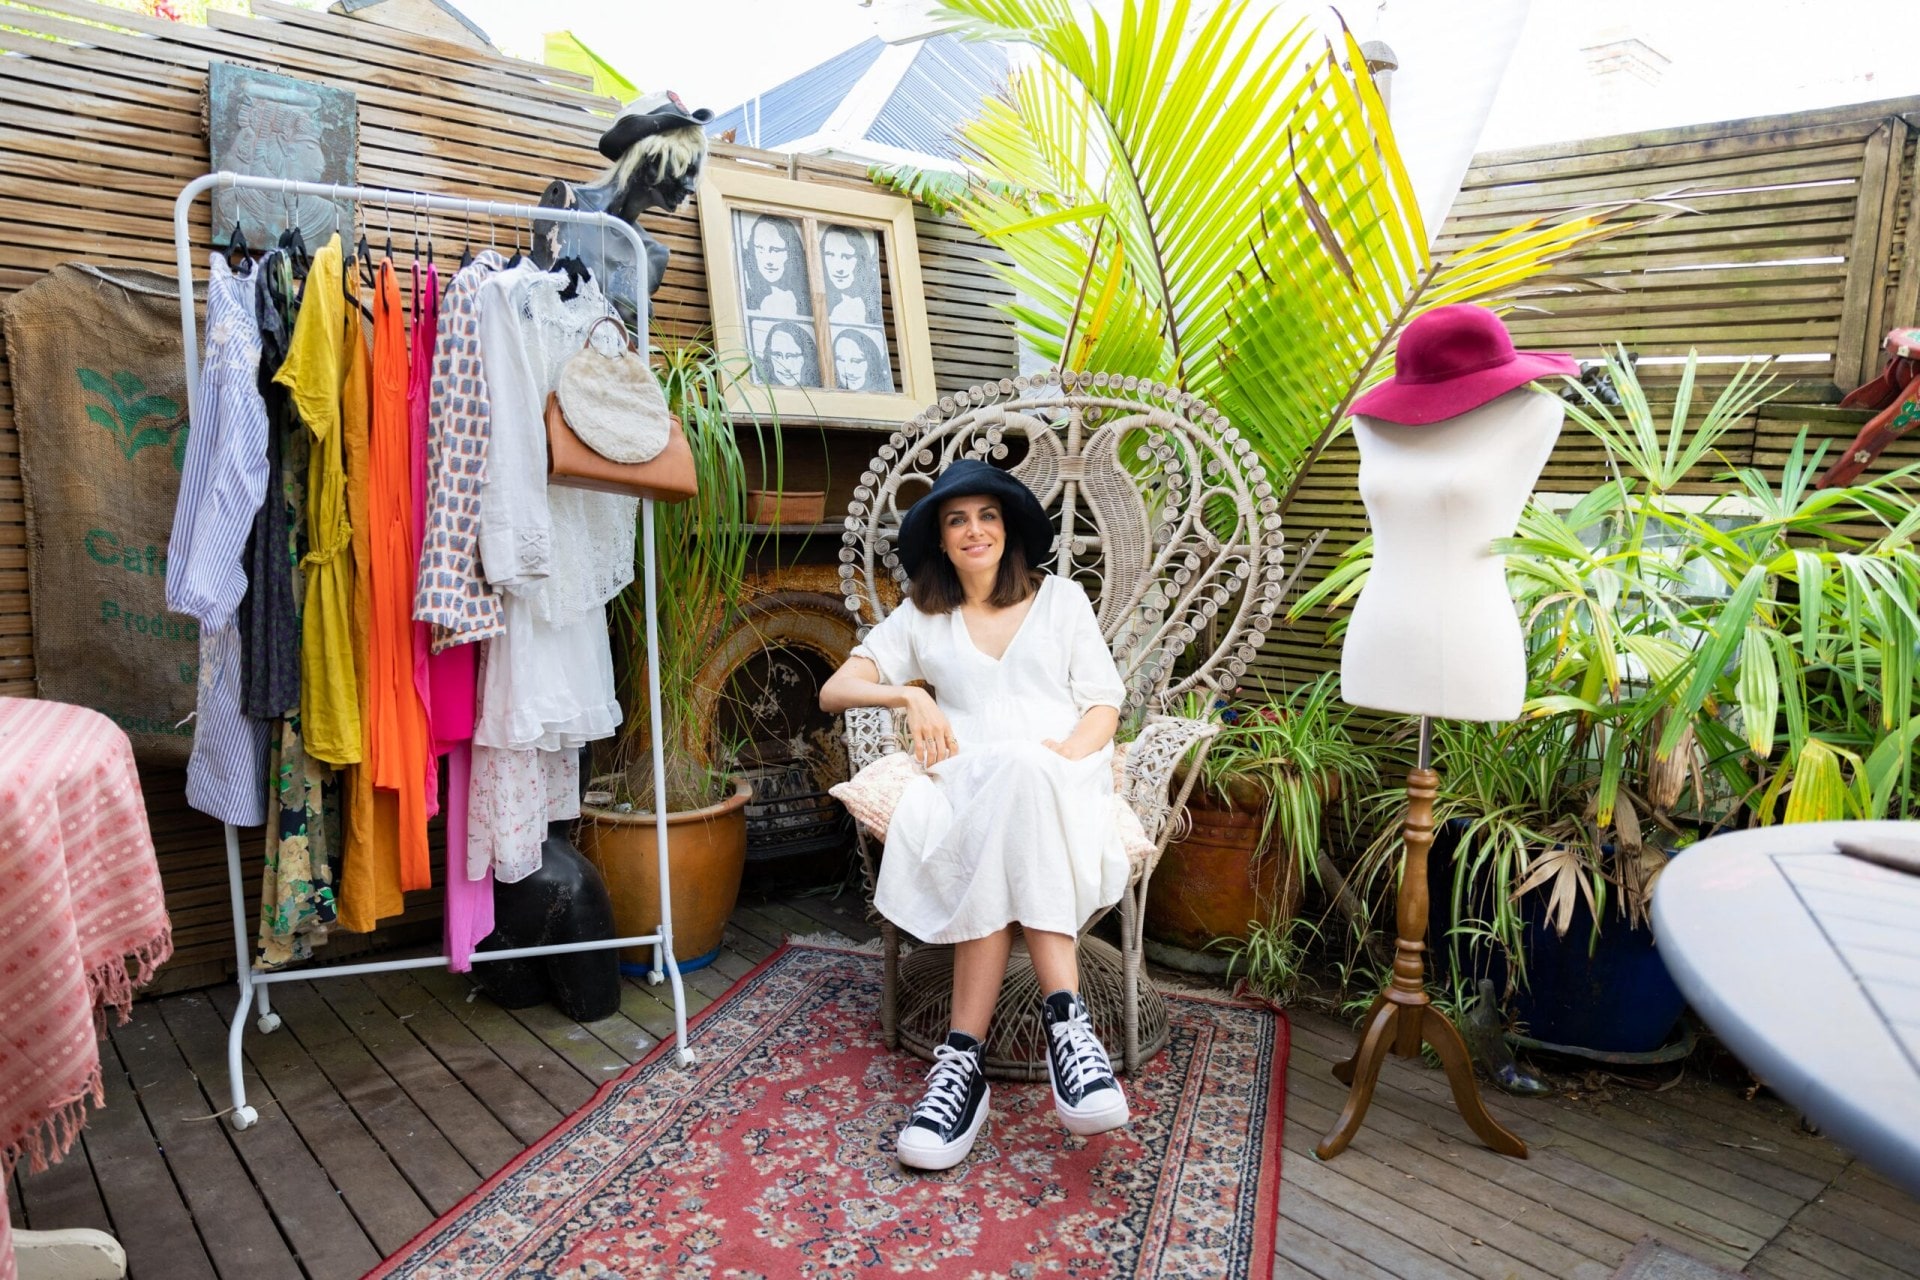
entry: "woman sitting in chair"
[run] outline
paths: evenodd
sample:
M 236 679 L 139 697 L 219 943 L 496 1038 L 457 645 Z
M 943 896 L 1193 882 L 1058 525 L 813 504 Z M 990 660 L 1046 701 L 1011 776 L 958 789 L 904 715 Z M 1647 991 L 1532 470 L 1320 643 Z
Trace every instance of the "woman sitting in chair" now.
M 1100 1133 L 1128 1122 L 1127 1103 L 1078 993 L 1076 933 L 1096 912 L 1120 899 L 1129 868 L 1112 816 L 1111 744 L 1126 692 L 1083 588 L 1030 566 L 1046 554 L 1054 532 L 1035 495 L 1015 478 L 980 461 L 962 460 L 952 464 L 902 521 L 898 552 L 910 578 L 910 597 L 874 628 L 821 690 L 820 704 L 830 714 L 863 705 L 905 709 L 920 774 L 906 788 L 891 819 L 874 899 L 879 910 L 903 930 L 927 942 L 954 944 L 952 1025 L 897 1148 L 901 1164 L 930 1171 L 952 1167 L 967 1156 L 987 1115 L 990 1097 L 980 1057 L 1009 957 L 1014 923 L 1022 927 L 1044 998 L 1040 1007 L 1055 1108 L 1069 1132 Z

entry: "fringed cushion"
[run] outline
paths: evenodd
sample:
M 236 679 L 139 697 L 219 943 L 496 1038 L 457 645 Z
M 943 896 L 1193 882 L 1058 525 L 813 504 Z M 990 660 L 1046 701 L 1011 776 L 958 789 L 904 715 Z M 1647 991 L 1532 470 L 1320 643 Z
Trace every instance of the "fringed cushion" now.
M 859 823 L 878 840 L 884 841 L 895 809 L 908 783 L 923 772 L 908 753 L 896 751 L 882 756 L 857 772 L 852 778 L 829 788 L 829 794 L 840 800 Z
M 878 841 L 884 842 L 894 811 L 909 782 L 924 772 L 907 752 L 894 751 L 880 757 L 847 780 L 829 788 L 829 793 L 842 802 L 862 827 Z M 1111 799 L 1116 827 L 1131 865 L 1136 869 L 1155 848 L 1134 811 L 1122 798 L 1126 744 L 1115 744 L 1113 755 L 1113 776 L 1115 792 Z

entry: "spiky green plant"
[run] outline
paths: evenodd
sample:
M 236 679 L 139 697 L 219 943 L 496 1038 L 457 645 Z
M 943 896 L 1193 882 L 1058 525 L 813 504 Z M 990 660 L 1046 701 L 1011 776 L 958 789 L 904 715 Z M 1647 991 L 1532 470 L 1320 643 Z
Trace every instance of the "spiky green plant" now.
M 1377 786 L 1380 779 L 1371 753 L 1355 740 L 1348 727 L 1353 710 L 1338 700 L 1336 682 L 1330 673 L 1281 695 L 1240 707 L 1236 718 L 1219 730 L 1203 763 L 1202 784 L 1215 796 L 1228 799 L 1242 786 L 1257 793 L 1263 819 L 1256 856 L 1282 856 L 1293 861 L 1299 885 L 1318 878 L 1329 830 L 1329 811 L 1351 818 L 1354 802 Z
M 727 391 L 747 384 L 745 361 L 732 368 L 704 343 L 687 341 L 656 352 L 655 364 L 670 410 L 679 418 L 695 464 L 698 495 L 682 504 L 655 504 L 656 595 L 660 675 L 670 812 L 702 807 L 723 797 L 727 786 L 727 752 L 717 725 L 699 722 L 697 676 L 722 625 L 740 602 L 755 534 L 750 531 L 745 510 L 750 451 L 776 491 L 783 466 L 778 421 L 731 411 Z M 620 698 L 627 717 L 614 748 L 614 769 L 627 778 L 628 798 L 642 807 L 651 806 L 652 778 L 647 752 L 649 730 L 643 582 L 638 579 L 608 608 L 621 660 Z
M 1227 980 L 1244 979 L 1252 991 L 1277 1004 L 1292 1005 L 1299 996 L 1309 963 L 1311 949 L 1321 938 L 1320 928 L 1302 916 L 1280 921 L 1250 921 L 1246 940 L 1231 938 L 1215 939 L 1210 948 L 1227 953 Z
M 1276 483 L 1284 486 L 1344 423 L 1345 406 L 1369 381 L 1384 374 L 1396 335 L 1420 311 L 1447 302 L 1506 300 L 1559 282 L 1543 279 L 1555 263 L 1625 226 L 1614 206 L 1556 223 L 1527 222 L 1436 261 L 1384 108 L 1355 42 L 1342 27 L 1329 38 L 1306 4 L 1256 5 L 1246 0 L 1134 0 L 1114 15 L 1067 0 L 946 0 L 937 11 L 969 35 L 1028 45 L 1038 56 L 959 133 L 979 181 L 927 186 L 1012 259 L 1003 273 L 1020 295 L 1007 309 L 1030 347 L 1062 368 L 1103 370 L 1173 383 L 1220 407 L 1259 449 Z

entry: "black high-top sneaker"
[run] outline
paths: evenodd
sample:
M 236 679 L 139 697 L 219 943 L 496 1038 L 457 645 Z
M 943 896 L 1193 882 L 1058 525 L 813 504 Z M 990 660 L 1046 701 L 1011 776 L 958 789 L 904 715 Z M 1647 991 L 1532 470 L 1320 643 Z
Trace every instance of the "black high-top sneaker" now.
M 966 1159 L 988 1115 L 990 1095 L 981 1064 L 981 1042 L 964 1032 L 950 1031 L 945 1043 L 936 1048 L 934 1063 L 927 1076 L 927 1089 L 897 1141 L 897 1156 L 903 1166 L 930 1171 L 946 1170 Z
M 1083 1136 L 1101 1133 L 1127 1124 L 1131 1115 L 1107 1053 L 1094 1033 L 1086 1007 L 1076 993 L 1062 990 L 1047 996 L 1042 1004 L 1042 1019 L 1046 1036 L 1049 1073 L 1057 1113 L 1068 1131 Z

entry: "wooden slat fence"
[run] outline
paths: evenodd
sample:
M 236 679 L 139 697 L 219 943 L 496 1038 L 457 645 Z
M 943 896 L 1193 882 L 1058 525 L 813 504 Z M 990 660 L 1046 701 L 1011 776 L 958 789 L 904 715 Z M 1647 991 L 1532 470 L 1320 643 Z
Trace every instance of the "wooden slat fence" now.
M 1867 415 L 1834 407 L 1840 396 L 1879 369 L 1879 342 L 1889 327 L 1920 322 L 1920 239 L 1909 235 L 1920 190 L 1915 178 L 1920 98 L 1487 153 L 1477 157 L 1436 243 L 1442 254 L 1530 218 L 1561 219 L 1589 206 L 1666 197 L 1689 211 L 1601 243 L 1555 273 L 1581 281 L 1567 291 L 1528 297 L 1507 319 L 1519 346 L 1595 359 L 1618 342 L 1641 357 L 1640 373 L 1660 412 L 1671 404 L 1680 359 L 1693 349 L 1706 358 L 1695 414 L 1743 358 L 1771 358 L 1786 394 L 1728 434 L 1719 457 L 1701 466 L 1685 489 L 1705 492 L 1724 465 L 1757 466 L 1775 478 L 1799 430 L 1836 450 L 1852 438 Z M 1368 528 L 1357 490 L 1358 458 L 1350 436 L 1334 442 L 1305 474 L 1284 517 L 1289 541 L 1299 547 L 1321 528 L 1328 534 L 1301 578 L 1301 591 L 1320 581 Z M 1254 671 L 1276 692 L 1338 666 L 1338 648 L 1324 642 L 1329 618 L 1315 617 L 1274 629 Z M 1606 472 L 1605 450 L 1585 431 L 1569 421 L 1537 487 L 1544 492 L 1585 492 Z M 1920 459 L 1920 442 L 1908 438 L 1882 456 L 1875 474 Z
M 209 168 L 203 98 L 208 62 L 223 59 L 353 90 L 360 109 L 359 179 L 366 184 L 433 191 L 481 200 L 531 200 L 551 178 L 586 179 L 604 164 L 592 145 L 619 104 L 591 93 L 588 77 L 340 16 L 255 0 L 253 18 L 215 12 L 206 28 L 177 24 L 78 0 L 33 0 L 31 7 L 0 2 L 0 241 L 0 296 L 24 288 L 57 263 L 71 261 L 172 271 L 172 202 L 183 184 Z M 945 392 L 1013 373 L 1016 363 L 1010 327 L 993 308 L 1007 293 L 989 274 L 993 252 L 958 223 L 921 213 L 918 225 L 938 386 Z M 143 779 L 175 927 L 176 961 L 161 983 L 175 987 L 215 980 L 233 964 L 220 827 L 185 806 L 179 770 L 148 770 Z M 0 351 L 0 696 L 32 696 L 35 688 L 23 499 L 10 383 Z M 656 338 L 698 336 L 709 323 L 695 206 L 689 206 L 647 223 L 674 253 L 657 304 Z M 718 146 L 714 163 L 777 165 L 802 180 L 867 185 L 858 167 Z M 426 221 L 444 271 L 454 269 L 469 232 L 484 247 L 490 234 L 484 221 L 437 215 Z M 373 944 L 432 935 L 439 912 L 437 893 L 419 895 L 400 930 L 371 935 Z M 203 199 L 192 215 L 197 260 L 207 252 L 209 212 Z M 338 934 L 328 954 L 343 957 L 366 944 Z M 414 219 L 395 218 L 396 235 L 406 244 Z M 495 234 L 504 250 L 515 231 L 504 223 Z M 258 833 L 248 832 L 245 845 L 251 870 Z
M 1801 425 L 1837 442 L 1850 438 L 1862 416 L 1826 407 L 1873 369 L 1883 330 L 1920 317 L 1920 241 L 1909 235 L 1920 193 L 1914 174 L 1920 98 L 1488 154 L 1477 159 L 1438 244 L 1442 252 L 1522 219 L 1628 198 L 1670 196 L 1693 211 L 1602 244 L 1566 272 L 1598 282 L 1570 294 L 1535 297 L 1511 322 L 1523 345 L 1591 355 L 1615 340 L 1647 357 L 1646 380 L 1658 391 L 1673 375 L 1650 362 L 1696 348 L 1709 357 L 1773 356 L 1796 383 L 1787 403 L 1764 412 L 1728 439 L 1728 459 L 1775 469 Z M 59 261 L 171 269 L 171 202 L 182 184 L 208 167 L 202 101 L 207 63 L 220 58 L 353 89 L 360 104 L 362 181 L 490 199 L 529 199 L 552 177 L 585 179 L 601 165 L 592 144 L 616 104 L 588 92 L 585 77 L 351 19 L 257 0 L 252 19 L 214 13 L 207 28 L 177 25 L 78 0 L 37 0 L 31 9 L 0 4 L 0 283 L 0 295 L 26 286 Z M 944 392 L 1010 374 L 1018 362 L 1010 329 L 994 308 L 1010 296 L 992 271 L 998 254 L 956 221 L 919 213 L 917 223 L 938 387 Z M 219 829 L 184 806 L 179 772 L 151 771 L 145 780 L 180 947 L 171 985 L 210 980 L 231 962 Z M 10 384 L 0 363 L 0 695 L 30 696 L 35 688 L 24 518 Z M 1313 466 L 1285 517 L 1292 542 L 1329 530 L 1304 580 L 1315 582 L 1365 529 L 1351 442 L 1337 443 Z M 711 323 L 693 206 L 648 223 L 674 255 L 656 305 L 657 337 L 698 337 Z M 1277 689 L 1338 664 L 1319 618 L 1275 630 L 1255 673 Z M 776 167 L 801 180 L 864 185 L 856 166 L 720 146 L 713 162 Z M 1574 491 L 1589 486 L 1605 461 L 1579 430 L 1568 430 L 1548 466 L 1541 488 Z M 427 225 L 448 268 L 468 236 L 485 241 L 485 224 L 436 215 Z M 408 915 L 415 934 L 432 930 L 438 895 L 425 895 Z M 1920 458 L 1920 443 L 1901 442 L 1882 465 Z M 192 219 L 198 237 L 208 236 L 205 202 Z

